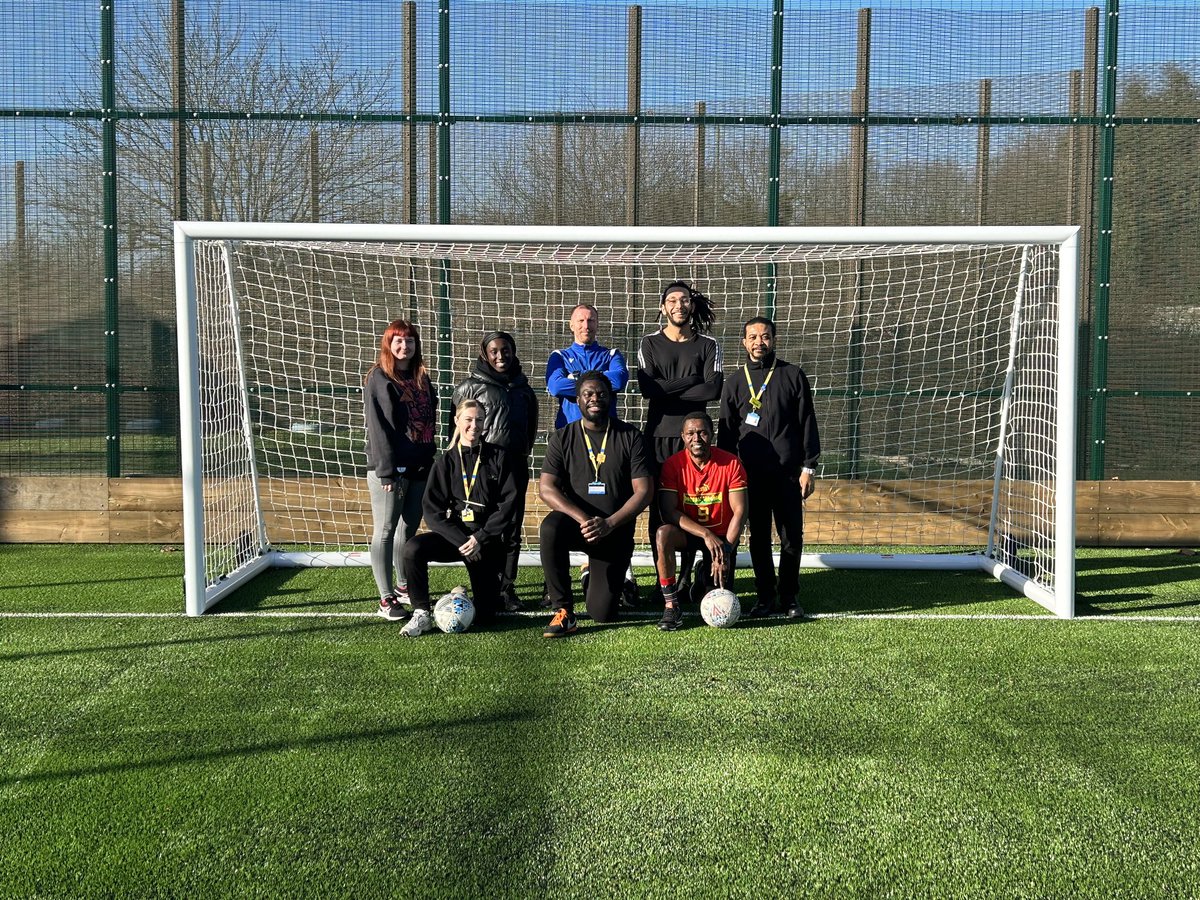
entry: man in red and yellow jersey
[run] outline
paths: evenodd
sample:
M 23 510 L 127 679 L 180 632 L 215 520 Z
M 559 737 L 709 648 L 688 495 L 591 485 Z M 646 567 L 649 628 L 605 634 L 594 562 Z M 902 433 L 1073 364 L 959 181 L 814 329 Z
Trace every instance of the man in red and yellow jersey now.
M 717 586 L 732 589 L 737 547 L 746 518 L 746 472 L 737 455 L 712 447 L 714 426 L 706 412 L 700 411 L 687 414 L 683 421 L 681 434 L 685 449 L 669 457 L 663 464 L 658 489 L 658 499 L 663 522 L 655 534 L 658 576 L 665 603 L 664 614 L 659 624 L 660 630 L 673 631 L 683 625 L 675 575 L 675 554 L 682 549 L 687 557 L 701 549 L 711 561 L 712 580 Z

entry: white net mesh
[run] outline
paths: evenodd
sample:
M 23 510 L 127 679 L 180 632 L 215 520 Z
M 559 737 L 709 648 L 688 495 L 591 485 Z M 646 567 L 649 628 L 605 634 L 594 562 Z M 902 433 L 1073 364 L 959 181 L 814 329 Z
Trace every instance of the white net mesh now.
M 832 245 L 514 244 L 461 242 L 197 241 L 206 577 L 211 585 L 264 546 L 361 550 L 370 536 L 361 387 L 387 321 L 402 316 L 420 325 L 425 356 L 440 397 L 439 434 L 446 440 L 449 394 L 471 368 L 486 330 L 513 332 L 524 369 L 541 398 L 541 436 L 532 458 L 534 483 L 555 409 L 542 377 L 549 352 L 572 342 L 566 323 L 576 303 L 593 303 L 600 311 L 600 343 L 620 349 L 633 369 L 641 337 L 659 328 L 659 292 L 667 282 L 684 277 L 714 301 L 727 378 L 740 376 L 742 322 L 763 313 L 776 319 L 779 356 L 804 367 L 815 388 L 823 451 L 817 491 L 806 510 L 806 543 L 852 552 L 896 548 L 989 548 L 989 527 L 996 556 L 1052 591 L 1054 587 L 1059 262 L 1057 245 L 893 244 Z M 645 409 L 634 380 L 620 399 L 622 418 L 642 425 Z M 531 489 L 524 532 L 526 549 L 536 548 L 537 523 L 545 512 Z

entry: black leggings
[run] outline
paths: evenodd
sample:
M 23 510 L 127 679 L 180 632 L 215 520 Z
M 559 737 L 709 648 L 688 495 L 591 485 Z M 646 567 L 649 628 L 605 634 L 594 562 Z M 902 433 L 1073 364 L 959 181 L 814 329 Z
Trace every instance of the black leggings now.
M 553 511 L 546 516 L 540 527 L 540 544 L 541 560 L 551 607 L 572 610 L 574 601 L 569 556 L 570 551 L 586 552 L 589 562 L 589 576 L 585 600 L 588 614 L 596 622 L 610 622 L 616 620 L 622 589 L 634 547 L 634 527 L 632 523 L 612 532 L 606 538 L 590 543 L 585 540 L 576 521 L 564 513 Z
M 431 610 L 428 567 L 430 562 L 447 562 L 464 561 L 470 579 L 472 598 L 478 615 L 485 619 L 494 616 L 500 607 L 500 572 L 504 558 L 504 547 L 497 541 L 486 547 L 477 562 L 465 562 L 454 544 L 441 535 L 433 532 L 426 532 L 407 539 L 404 550 L 405 570 L 408 574 L 408 593 L 414 609 Z
M 519 557 L 522 544 L 522 532 L 530 473 L 528 460 L 522 465 L 517 465 L 516 476 L 518 490 L 517 501 L 513 509 L 512 518 L 503 531 L 501 538 L 503 543 L 504 557 L 501 563 L 501 592 L 514 591 L 518 573 Z

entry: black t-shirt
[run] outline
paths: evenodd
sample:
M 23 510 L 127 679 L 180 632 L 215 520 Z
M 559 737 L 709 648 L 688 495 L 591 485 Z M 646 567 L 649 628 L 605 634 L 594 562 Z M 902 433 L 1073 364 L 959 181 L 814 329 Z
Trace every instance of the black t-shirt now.
M 717 341 L 708 335 L 698 334 L 685 341 L 678 342 L 669 339 L 662 330 L 643 337 L 639 351 L 637 379 L 641 393 L 647 400 L 646 435 L 655 438 L 679 438 L 684 417 L 692 412 L 705 411 L 707 403 L 720 397 L 723 381 L 721 348 Z
M 622 507 L 633 495 L 633 478 L 651 478 L 651 472 L 647 465 L 644 442 L 641 432 L 633 425 L 611 418 L 604 461 L 599 467 L 599 478 L 605 485 L 605 493 L 601 495 L 588 494 L 588 485 L 596 479 L 584 437 L 582 422 L 572 423 L 557 430 L 550 436 L 541 472 L 553 477 L 564 496 L 591 516 L 610 516 Z M 588 431 L 594 453 L 599 454 L 605 433 Z

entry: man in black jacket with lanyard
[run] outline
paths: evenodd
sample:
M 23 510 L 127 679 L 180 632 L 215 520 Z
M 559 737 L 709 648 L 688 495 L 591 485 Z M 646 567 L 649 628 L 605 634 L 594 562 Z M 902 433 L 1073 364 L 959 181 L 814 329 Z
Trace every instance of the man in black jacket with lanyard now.
M 549 600 L 556 613 L 543 633 L 546 638 L 566 637 L 578 630 L 574 613 L 569 556 L 571 550 L 587 553 L 590 570 L 585 599 L 590 617 L 603 623 L 616 618 L 624 577 L 632 556 L 636 518 L 652 499 L 652 483 L 642 435 L 637 428 L 608 415 L 613 391 L 606 375 L 593 370 L 577 377 L 577 395 L 583 419 L 556 430 L 549 440 L 539 481 L 540 497 L 552 509 L 540 526 L 540 549 Z
M 802 369 L 775 356 L 775 325 L 769 318 L 755 317 L 744 323 L 742 343 L 749 358 L 740 372 L 725 383 L 722 391 L 718 447 L 738 454 L 747 472 L 750 534 L 749 546 L 759 598 L 750 615 L 763 616 L 776 611 L 776 601 L 791 619 L 805 615 L 797 600 L 799 567 L 803 543 L 803 503 L 813 492 L 820 445 L 811 386 Z M 780 536 L 780 564 L 777 584 L 772 554 L 771 531 L 772 516 Z

